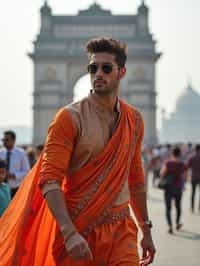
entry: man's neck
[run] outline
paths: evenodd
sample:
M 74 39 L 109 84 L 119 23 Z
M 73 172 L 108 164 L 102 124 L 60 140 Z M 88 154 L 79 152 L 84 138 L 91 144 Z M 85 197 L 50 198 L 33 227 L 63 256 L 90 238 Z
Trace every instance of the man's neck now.
M 98 103 L 102 104 L 102 106 L 104 106 L 111 112 L 115 112 L 116 102 L 117 104 L 118 95 L 114 93 L 108 94 L 102 94 L 98 93 L 100 94 L 93 92 L 91 92 L 92 96 Z

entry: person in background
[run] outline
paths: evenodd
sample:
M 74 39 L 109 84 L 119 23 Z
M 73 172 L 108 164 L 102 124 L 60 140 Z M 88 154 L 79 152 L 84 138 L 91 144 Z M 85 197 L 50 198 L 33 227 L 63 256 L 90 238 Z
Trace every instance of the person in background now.
M 161 152 L 161 159 L 163 162 L 169 159 L 170 157 L 171 159 L 172 151 L 172 145 L 168 143 L 169 144 L 167 144 L 163 146 L 162 145 Z
M 6 169 L 6 165 L 5 161 L 1 160 L 0 161 L 0 217 L 1 217 L 8 206 L 11 199 L 10 190 L 10 189 L 7 183 L 4 182 L 6 178 L 7 173 Z
M 42 144 L 40 144 L 36 146 L 36 160 L 39 158 L 44 148 L 44 145 Z
M 200 190 L 200 144 L 197 144 L 195 148 L 195 153 L 189 160 L 187 166 L 188 164 L 188 167 L 191 171 L 191 184 L 192 188 L 191 199 L 191 211 L 194 212 L 195 205 L 194 207 L 195 200 L 196 188 L 199 187 L 199 192 Z M 200 213 L 200 194 L 199 196 L 199 202 L 198 207 Z
M 26 149 L 26 153 L 28 157 L 30 166 L 32 168 L 35 163 L 36 163 L 36 152 L 34 147 L 29 147 Z
M 154 148 L 153 148 L 152 152 L 151 163 L 151 167 L 153 174 L 152 183 L 153 187 L 156 187 L 157 183 L 159 179 L 159 176 L 162 163 L 161 156 L 161 148 L 162 147 L 158 146 Z
M 142 150 L 142 158 L 144 170 L 145 179 L 146 187 L 146 191 L 148 191 L 148 184 L 149 168 L 149 162 L 148 151 L 148 147 L 146 146 L 144 146 Z
M 16 139 L 16 135 L 14 131 L 4 131 L 4 136 L 2 140 L 3 142 L 4 148 L 0 149 L 0 157 L 1 159 L 6 161 L 7 174 L 6 179 L 11 189 L 11 197 L 13 198 L 19 187 L 23 179 L 28 172 L 30 168 L 28 158 L 24 150 L 20 148 L 15 146 Z
M 181 214 L 182 213 L 181 208 L 182 193 L 183 189 L 184 180 L 186 179 L 187 173 L 187 168 L 183 161 L 181 159 L 181 151 L 179 147 L 175 147 L 172 152 L 172 158 L 165 162 L 160 172 L 160 178 L 165 178 L 169 181 L 168 182 L 164 191 L 164 195 L 166 210 L 166 214 L 167 222 L 169 227 L 168 232 L 169 234 L 173 234 L 173 224 L 171 216 L 171 209 L 172 201 L 175 200 L 176 214 L 176 228 L 177 230 L 181 229 L 182 225 L 180 222 Z

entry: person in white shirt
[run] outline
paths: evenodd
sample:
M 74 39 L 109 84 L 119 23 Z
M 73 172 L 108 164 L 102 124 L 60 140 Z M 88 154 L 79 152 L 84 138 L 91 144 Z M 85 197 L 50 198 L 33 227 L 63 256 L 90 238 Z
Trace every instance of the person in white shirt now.
M 7 175 L 6 179 L 11 189 L 11 197 L 13 197 L 17 191 L 23 179 L 27 173 L 30 169 L 28 158 L 24 150 L 15 146 L 16 139 L 16 135 L 15 132 L 11 131 L 4 131 L 4 136 L 2 140 L 3 142 L 4 148 L 0 149 L 0 157 L 1 159 L 6 161 L 7 165 Z

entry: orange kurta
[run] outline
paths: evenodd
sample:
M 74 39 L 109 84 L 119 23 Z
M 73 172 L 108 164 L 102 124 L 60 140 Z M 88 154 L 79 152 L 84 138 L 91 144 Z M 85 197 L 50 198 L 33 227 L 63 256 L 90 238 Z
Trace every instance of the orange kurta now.
M 41 185 L 52 179 L 60 182 L 64 182 L 64 188 L 66 203 L 71 215 L 73 221 L 78 230 L 91 242 L 91 235 L 95 232 L 104 235 L 103 231 L 99 231 L 104 225 L 98 228 L 99 221 L 102 221 L 113 212 L 113 203 L 122 187 L 129 175 L 132 161 L 134 157 L 134 153 L 140 131 L 139 131 L 141 119 L 139 114 L 124 103 L 120 101 L 122 109 L 120 120 L 117 128 L 111 139 L 104 149 L 96 158 L 74 173 L 69 179 L 63 170 L 70 161 L 70 155 L 73 148 L 73 138 L 74 130 L 70 115 L 67 110 L 59 112 L 53 124 L 54 130 L 50 128 L 45 151 L 40 160 L 31 172 L 26 177 L 17 195 L 9 207 L 0 221 L 0 263 L 5 266 L 15 265 L 26 266 L 65 265 L 66 257 L 59 261 L 59 258 L 62 254 L 64 250 L 63 239 L 55 222 L 47 207 L 46 203 L 37 184 Z M 62 123 L 63 117 L 68 120 L 68 127 L 64 127 Z M 64 131 L 68 129 L 67 140 L 65 137 Z M 128 217 L 123 221 L 127 228 Z M 56 147 L 63 152 L 59 153 Z M 135 236 L 137 232 L 136 228 L 130 230 L 136 231 Z M 117 228 L 113 228 L 114 233 Z M 62 126 L 63 130 L 59 130 Z

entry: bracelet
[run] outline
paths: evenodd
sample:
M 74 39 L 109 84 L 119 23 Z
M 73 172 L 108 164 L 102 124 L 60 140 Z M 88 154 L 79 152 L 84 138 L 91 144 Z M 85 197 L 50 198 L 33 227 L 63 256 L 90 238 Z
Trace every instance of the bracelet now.
M 151 220 L 147 220 L 141 223 L 139 223 L 139 226 L 142 228 L 146 227 L 150 229 L 153 227 L 152 221 Z
M 70 233 L 66 234 L 63 235 L 64 238 L 64 242 L 67 242 L 71 237 L 72 236 L 78 232 L 76 230 L 72 230 Z

